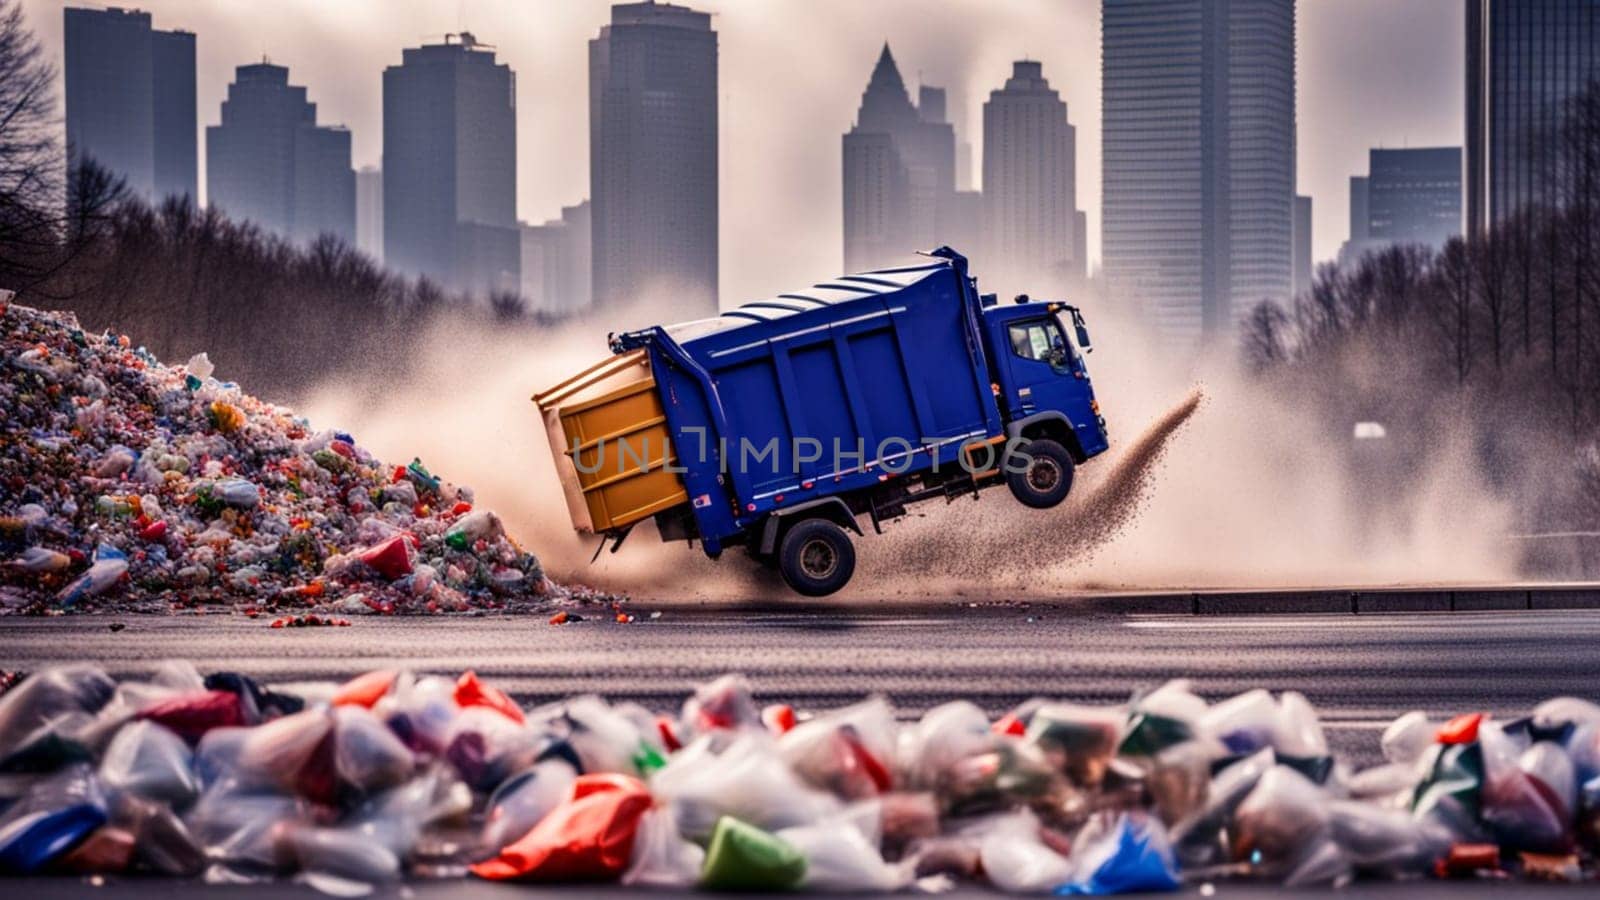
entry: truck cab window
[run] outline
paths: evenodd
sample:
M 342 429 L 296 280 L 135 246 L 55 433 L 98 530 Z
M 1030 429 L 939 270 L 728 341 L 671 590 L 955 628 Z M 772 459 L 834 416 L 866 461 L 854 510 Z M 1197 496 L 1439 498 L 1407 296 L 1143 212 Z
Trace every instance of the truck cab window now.
M 1070 371 L 1068 345 L 1056 321 L 1052 319 L 1039 319 L 1008 325 L 1008 336 L 1014 352 L 1020 357 L 1047 363 L 1060 372 Z

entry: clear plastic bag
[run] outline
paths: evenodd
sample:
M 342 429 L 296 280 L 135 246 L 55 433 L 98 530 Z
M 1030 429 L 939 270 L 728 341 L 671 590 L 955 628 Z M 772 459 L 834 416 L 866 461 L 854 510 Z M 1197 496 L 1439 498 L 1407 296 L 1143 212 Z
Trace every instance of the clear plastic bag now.
M 411 751 L 380 721 L 365 708 L 345 706 L 332 709 L 336 770 L 343 785 L 361 794 L 367 794 L 397 785 L 409 778 L 415 767 L 415 759 Z
M 558 759 L 550 759 L 536 764 L 501 783 L 490 797 L 482 833 L 483 846 L 494 853 L 526 834 L 567 796 L 578 774 L 568 762 Z
M 1449 831 L 1435 823 L 1414 818 L 1402 810 L 1384 808 L 1368 803 L 1348 801 L 1333 801 L 1329 805 L 1331 835 L 1352 865 L 1364 873 L 1392 877 L 1423 871 L 1448 851 L 1453 840 Z
M 641 815 L 635 836 L 629 866 L 620 881 L 625 885 L 651 888 L 681 890 L 693 887 L 699 878 L 704 863 L 705 851 L 697 845 L 684 839 L 677 827 L 675 818 L 669 809 L 655 807 Z
M 1263 773 L 1252 791 L 1241 801 L 1234 814 L 1233 855 L 1237 859 L 1259 864 L 1265 872 L 1281 876 L 1302 864 L 1308 850 L 1327 837 L 1329 826 L 1329 799 L 1326 793 L 1294 768 L 1278 764 Z
M 1433 742 L 1437 725 L 1429 720 L 1426 714 L 1420 711 L 1410 711 L 1395 719 L 1384 731 L 1380 742 L 1383 755 L 1390 763 L 1415 764 L 1421 759 Z
M 106 705 L 116 689 L 116 684 L 100 668 L 88 665 L 67 665 L 48 668 L 31 675 L 0 697 L 0 758 L 10 755 L 26 737 L 35 733 L 38 729 L 71 713 L 92 715 Z
M 893 785 L 892 765 L 896 743 L 896 724 L 892 709 L 885 698 L 875 697 L 864 702 L 830 712 L 799 724 L 779 739 L 778 750 L 795 772 L 813 786 L 848 800 L 870 797 L 888 791 Z
M 1272 745 L 1274 737 L 1278 730 L 1279 707 L 1268 691 L 1256 689 L 1228 698 L 1209 708 L 1197 722 L 1200 732 L 1222 743 L 1229 753 L 1239 755 L 1249 754 Z
M 132 792 L 149 799 L 180 807 L 186 806 L 198 796 L 201 784 L 192 767 L 193 755 L 185 742 L 169 730 L 151 721 L 136 721 L 120 729 L 107 748 L 99 770 L 102 782 L 112 790 Z
M 729 674 L 720 677 L 709 683 L 697 686 L 692 696 L 685 701 L 680 716 L 689 737 L 713 731 L 763 727 L 760 712 L 754 701 L 748 680 L 743 675 Z
M 1117 746 L 1126 718 L 1126 711 L 1121 707 L 1099 707 L 1060 703 L 1044 703 L 1033 712 L 1026 730 L 1026 739 L 1040 748 L 1047 761 L 1079 787 L 1093 788 L 1099 786 Z
M 806 870 L 798 887 L 808 891 L 849 892 L 895 892 L 909 885 L 915 874 L 914 859 L 898 865 L 885 862 L 876 840 L 845 820 L 780 830 L 776 835 L 796 849 L 806 859 Z
M 912 727 L 901 730 L 898 748 L 898 769 L 905 774 L 906 786 L 915 789 L 936 789 L 946 782 L 950 768 L 961 760 L 990 750 L 996 739 L 985 712 L 969 701 L 953 701 L 931 709 Z
M 708 840 L 719 818 L 728 815 L 769 831 L 809 824 L 837 815 L 842 806 L 836 798 L 813 789 L 800 780 L 775 752 L 771 738 L 763 732 L 746 730 L 719 753 L 714 750 L 714 736 L 708 735 L 697 739 L 669 759 L 665 767 L 653 775 L 649 783 L 658 800 L 672 806 L 681 832 L 691 839 Z
M 1561 850 L 1571 839 L 1569 822 L 1553 804 L 1549 785 L 1535 785 L 1533 776 L 1518 765 L 1518 758 L 1526 748 L 1523 742 L 1508 734 L 1497 722 L 1483 722 L 1478 731 L 1478 740 L 1483 752 L 1484 779 L 1481 794 L 1481 818 L 1490 828 L 1503 846 L 1529 850 Z
M 978 843 L 982 870 L 995 888 L 1010 893 L 1051 893 L 1074 875 L 1074 867 L 1070 860 L 1046 846 L 1039 838 L 1039 822 L 1031 812 L 1023 811 L 998 818 L 987 824 Z

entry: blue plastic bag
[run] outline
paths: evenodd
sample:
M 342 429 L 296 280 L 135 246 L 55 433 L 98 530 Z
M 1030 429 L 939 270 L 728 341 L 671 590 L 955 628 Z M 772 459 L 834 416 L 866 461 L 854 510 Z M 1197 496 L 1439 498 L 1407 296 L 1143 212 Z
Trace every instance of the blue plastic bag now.
M 0 828 L 0 873 L 19 875 L 34 874 L 76 846 L 108 821 L 105 809 L 93 804 L 76 804 L 56 811 L 40 811 L 21 816 Z
M 1102 827 L 1106 819 L 1090 822 L 1080 835 L 1072 857 L 1076 872 L 1073 878 L 1055 890 L 1058 895 L 1099 895 L 1177 890 L 1180 886 L 1175 858 L 1169 841 L 1159 822 L 1142 814 L 1120 813 L 1108 828 Z

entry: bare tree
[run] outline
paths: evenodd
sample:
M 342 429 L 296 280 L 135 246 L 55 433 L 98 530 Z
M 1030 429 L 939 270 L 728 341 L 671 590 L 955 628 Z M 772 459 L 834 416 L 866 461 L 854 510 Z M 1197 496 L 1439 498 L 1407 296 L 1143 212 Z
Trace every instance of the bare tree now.
M 62 204 L 62 152 L 58 137 L 59 124 L 52 90 L 55 72 L 23 18 L 20 0 L 0 0 L 0 281 L 13 288 L 28 288 L 50 267 L 60 236 L 60 211 Z

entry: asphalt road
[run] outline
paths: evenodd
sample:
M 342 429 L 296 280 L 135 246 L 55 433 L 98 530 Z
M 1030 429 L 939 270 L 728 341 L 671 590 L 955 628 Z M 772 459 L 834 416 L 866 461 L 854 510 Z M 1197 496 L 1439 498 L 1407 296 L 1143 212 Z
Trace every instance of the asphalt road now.
M 803 710 L 842 705 L 871 692 L 885 693 L 908 718 L 949 699 L 971 698 L 993 714 L 1038 695 L 1095 703 L 1116 702 L 1174 676 L 1192 678 L 1199 692 L 1213 700 L 1255 687 L 1301 690 L 1321 713 L 1335 748 L 1361 765 L 1375 760 L 1377 735 L 1392 717 L 1414 708 L 1440 717 L 1479 709 L 1510 716 L 1554 695 L 1570 694 L 1600 699 L 1600 610 L 1294 615 L 1115 615 L 1037 604 L 1027 607 L 950 604 L 900 612 L 774 613 L 669 609 L 624 626 L 607 620 L 604 610 L 577 624 L 551 626 L 542 618 L 357 618 L 349 628 L 270 629 L 265 618 L 84 617 L 0 621 L 0 668 L 30 670 L 54 662 L 93 660 L 117 675 L 147 675 L 165 658 L 188 657 L 203 671 L 233 669 L 276 682 L 343 678 L 372 668 L 401 666 L 450 674 L 471 667 L 527 704 L 588 692 L 674 709 L 696 684 L 726 672 L 745 672 L 762 699 L 783 699 Z

